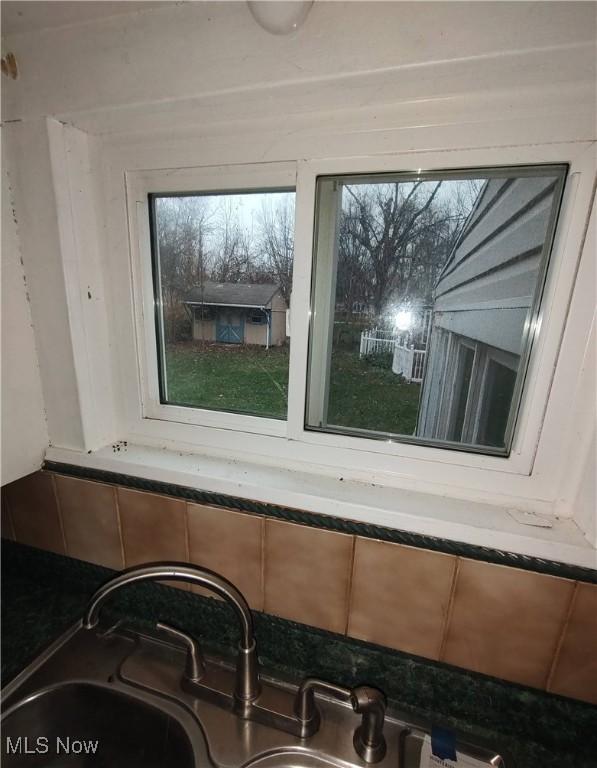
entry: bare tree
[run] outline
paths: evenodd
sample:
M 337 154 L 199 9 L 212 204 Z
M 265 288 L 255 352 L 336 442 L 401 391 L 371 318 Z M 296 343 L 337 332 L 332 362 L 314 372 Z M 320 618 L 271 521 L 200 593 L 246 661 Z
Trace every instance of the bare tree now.
M 210 215 L 207 207 L 201 198 L 193 197 L 161 197 L 156 200 L 156 220 L 159 254 L 162 297 L 164 304 L 166 332 L 169 341 L 180 335 L 181 327 L 188 324 L 181 303 L 185 295 L 192 286 L 200 284 L 205 280 L 209 271 L 208 256 L 206 250 L 206 239 L 210 230 Z
M 415 297 L 423 303 L 430 303 L 434 285 L 478 193 L 480 182 L 459 182 L 450 187 L 450 194 L 439 196 L 444 181 L 419 181 L 382 184 L 346 185 L 340 224 L 339 246 L 338 295 L 342 296 L 349 311 L 358 293 L 358 300 L 371 303 L 378 317 L 383 315 L 388 304 L 400 302 Z
M 253 269 L 253 243 L 249 232 L 241 226 L 236 209 L 230 199 L 224 198 L 218 207 L 213 235 L 210 241 L 211 253 L 211 268 L 210 275 L 211 279 L 220 282 L 243 282 L 248 280 Z
M 256 272 L 257 282 L 274 281 L 279 285 L 285 300 L 289 303 L 292 286 L 292 280 L 294 249 L 294 205 L 287 200 L 273 204 L 270 200 L 264 200 L 258 219 L 258 250 L 260 255 L 259 264 Z

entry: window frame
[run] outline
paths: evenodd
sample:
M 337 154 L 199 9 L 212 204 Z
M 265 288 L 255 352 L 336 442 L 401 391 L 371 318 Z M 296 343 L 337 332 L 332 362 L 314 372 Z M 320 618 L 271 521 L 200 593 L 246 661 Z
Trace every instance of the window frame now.
M 332 174 L 321 174 L 316 177 L 311 300 L 311 322 L 309 336 L 309 358 L 307 368 L 307 403 L 305 407 L 305 429 L 314 432 L 352 436 L 362 436 L 367 439 L 397 442 L 506 458 L 510 456 L 530 359 L 539 328 L 539 313 L 552 254 L 555 247 L 555 235 L 560 216 L 566 183 L 570 172 L 570 164 L 565 162 L 527 164 L 430 169 L 369 171 L 361 174 L 354 171 Z M 447 416 L 448 422 L 443 425 L 444 438 L 429 438 L 329 424 L 316 426 L 310 416 L 312 410 L 326 418 L 330 385 L 333 309 L 329 332 L 316 327 L 314 320 L 319 310 L 319 281 L 334 293 L 337 276 L 338 244 L 337 228 L 341 207 L 343 185 L 383 183 L 385 175 L 388 182 L 432 181 L 473 178 L 485 175 L 489 178 L 537 178 L 537 169 L 545 166 L 547 176 L 553 167 L 556 184 L 554 192 L 555 204 L 551 206 L 541 253 L 539 268 L 530 311 L 530 321 L 526 324 L 521 341 L 520 372 L 515 384 L 506 431 L 505 449 L 473 443 L 471 437 L 468 397 L 461 441 L 448 438 L 452 430 L 453 415 L 451 405 Z M 332 260 L 320 270 L 318 263 L 320 243 L 318 234 L 323 222 L 323 230 L 331 230 L 332 244 L 324 242 L 322 255 Z M 322 393 L 311 394 L 312 383 L 313 357 L 327 360 L 315 389 Z M 455 382 L 458 368 L 458 364 L 447 372 L 447 377 Z M 324 207 L 331 204 L 332 208 L 327 217 Z M 317 354 L 312 354 L 313 343 L 317 344 Z M 474 368 L 479 364 L 475 355 Z
M 311 466 L 319 472 L 366 478 L 377 477 L 381 484 L 422 490 L 455 487 L 470 498 L 482 499 L 511 497 L 524 504 L 548 497 L 544 479 L 532 477 L 538 454 L 544 476 L 558 464 L 557 450 L 542 440 L 544 423 L 561 423 L 561 413 L 550 413 L 548 399 L 580 254 L 581 239 L 589 212 L 594 167 L 590 144 L 564 144 L 400 153 L 233 166 L 203 166 L 156 171 L 125 171 L 129 210 L 129 230 L 135 315 L 139 383 L 125 380 L 128 438 L 140 443 L 207 452 L 215 457 L 250 453 L 258 461 L 286 468 Z M 352 173 L 439 171 L 452 168 L 530 165 L 540 163 L 569 163 L 570 169 L 553 249 L 550 273 L 545 289 L 540 321 L 543 328 L 530 360 L 526 389 L 512 452 L 508 458 L 356 437 L 307 431 L 304 427 L 307 354 L 316 176 Z M 249 181 L 265 169 L 272 173 L 278 165 L 296 169 L 295 243 L 289 381 L 289 409 L 287 421 L 268 425 L 263 418 L 184 408 L 177 413 L 142 412 L 146 358 L 143 348 L 143 303 L 139 295 L 139 244 L 137 203 L 144 201 L 138 190 L 149 180 L 163 178 L 164 174 L 171 180 L 177 175 L 187 179 L 187 190 L 201 190 L 196 178 L 212 173 L 212 179 L 244 168 Z M 503 475 L 512 478 L 505 495 Z M 242 189 L 243 184 L 226 185 L 227 189 Z M 434 467 L 433 478 L 428 477 L 430 461 Z M 568 248 L 572 248 L 573 258 L 564 258 Z M 130 354 L 125 366 L 131 373 Z M 185 191 L 177 180 L 176 191 Z M 213 184 L 202 188 L 213 192 Z
M 132 269 L 139 361 L 140 408 L 144 419 L 207 426 L 274 436 L 284 436 L 286 419 L 272 418 L 224 409 L 220 410 L 164 403 L 167 398 L 165 351 L 163 347 L 163 316 L 158 303 L 160 276 L 155 247 L 155 199 L 159 197 L 196 194 L 217 195 L 263 192 L 296 191 L 296 163 L 275 163 L 225 166 L 210 166 L 199 169 L 152 170 L 127 175 L 127 198 L 130 218 Z M 145 321 L 153 315 L 154 323 Z

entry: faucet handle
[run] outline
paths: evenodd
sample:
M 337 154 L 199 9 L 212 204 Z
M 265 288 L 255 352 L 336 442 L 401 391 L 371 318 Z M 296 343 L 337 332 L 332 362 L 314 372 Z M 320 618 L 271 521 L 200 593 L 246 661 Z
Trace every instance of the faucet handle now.
M 156 628 L 165 632 L 175 638 L 183 642 L 187 649 L 186 662 L 184 677 L 192 682 L 198 682 L 203 678 L 205 671 L 204 661 L 198 641 L 197 641 L 189 635 L 163 622 L 157 622 Z
M 297 692 L 295 702 L 295 716 L 300 726 L 300 738 L 305 738 L 311 736 L 318 731 L 321 721 L 321 717 L 314 698 L 315 692 L 330 695 L 341 701 L 351 701 L 352 690 L 315 678 L 306 678 L 301 684 Z

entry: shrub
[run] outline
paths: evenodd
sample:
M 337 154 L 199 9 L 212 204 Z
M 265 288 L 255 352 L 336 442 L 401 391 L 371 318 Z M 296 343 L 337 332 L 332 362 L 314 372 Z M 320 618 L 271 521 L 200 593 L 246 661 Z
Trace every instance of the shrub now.
M 171 307 L 164 307 L 164 315 L 165 331 L 168 342 L 172 343 L 176 342 L 187 341 L 192 338 L 192 323 L 188 313 L 181 304 L 177 304 Z

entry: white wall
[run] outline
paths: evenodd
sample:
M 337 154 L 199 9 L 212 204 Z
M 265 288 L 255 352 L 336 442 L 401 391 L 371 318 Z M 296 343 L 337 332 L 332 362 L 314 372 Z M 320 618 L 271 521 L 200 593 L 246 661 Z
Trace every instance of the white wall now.
M 7 154 L 3 144 L 2 171 L 2 240 L 1 285 L 2 318 L 1 335 L 1 364 L 2 368 L 1 411 L 2 435 L 0 481 L 3 485 L 40 468 L 48 442 L 48 438 L 38 361 L 30 312 L 28 287 L 23 268 L 19 239 L 19 220 L 14 206 L 14 200 Z
M 127 254 L 124 169 L 375 155 L 409 152 L 445 151 L 448 168 L 451 150 L 537 145 L 595 140 L 595 5 L 590 3 L 426 3 L 316 2 L 303 28 L 294 37 L 271 36 L 256 25 L 244 3 L 193 3 L 163 6 L 106 19 L 14 35 L 3 41 L 3 51 L 14 51 L 21 77 L 2 83 L 3 114 L 18 161 L 15 185 L 24 263 L 30 285 L 51 444 L 87 452 L 123 437 L 127 428 L 121 408 L 123 360 L 116 348 L 124 330 L 121 312 L 132 300 L 127 280 L 114 281 L 115 267 Z M 97 419 L 82 418 L 95 410 Z M 110 365 L 93 365 L 108 358 Z

